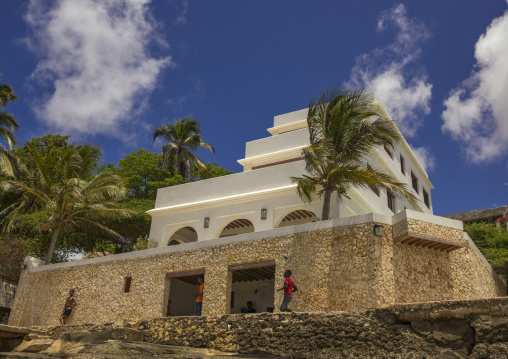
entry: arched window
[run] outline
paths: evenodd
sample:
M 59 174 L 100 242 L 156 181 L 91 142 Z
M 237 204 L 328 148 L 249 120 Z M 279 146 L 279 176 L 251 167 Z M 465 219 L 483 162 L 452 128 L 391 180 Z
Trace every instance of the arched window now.
M 234 235 L 247 233 L 254 232 L 254 228 L 253 223 L 246 219 L 238 219 L 229 223 L 222 231 L 219 237 L 225 237 Z
M 183 227 L 178 230 L 170 237 L 168 241 L 168 245 L 174 245 L 184 243 L 195 242 L 199 239 L 198 238 L 196 231 L 191 227 Z
M 288 214 L 283 218 L 278 227 L 283 227 L 295 225 L 308 223 L 318 221 L 316 216 L 313 212 L 306 210 L 300 209 L 292 212 Z

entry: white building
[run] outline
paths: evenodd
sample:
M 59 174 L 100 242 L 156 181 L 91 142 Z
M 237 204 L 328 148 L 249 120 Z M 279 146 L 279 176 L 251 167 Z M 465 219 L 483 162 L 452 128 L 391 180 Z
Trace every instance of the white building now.
M 245 158 L 238 161 L 244 168 L 243 172 L 221 177 L 159 189 L 156 200 L 155 209 L 148 211 L 152 218 L 150 237 L 158 242 L 160 246 L 205 240 L 245 233 L 262 231 L 319 220 L 322 209 L 322 203 L 319 199 L 309 204 L 303 203 L 296 193 L 296 185 L 291 183 L 290 176 L 300 176 L 305 173 L 305 163 L 301 154 L 301 149 L 309 145 L 309 136 L 307 126 L 307 109 L 275 116 L 274 126 L 268 129 L 271 136 L 246 143 Z M 406 208 L 432 214 L 431 193 L 432 185 L 426 172 L 419 163 L 405 140 L 393 148 L 380 148 L 367 162 L 373 167 L 381 170 L 408 184 L 411 189 L 419 200 L 416 208 L 406 201 L 388 196 L 386 189 L 376 193 L 368 189 L 351 189 L 348 194 L 351 199 L 344 198 L 340 202 L 332 196 L 330 218 L 347 217 L 370 213 L 392 215 Z

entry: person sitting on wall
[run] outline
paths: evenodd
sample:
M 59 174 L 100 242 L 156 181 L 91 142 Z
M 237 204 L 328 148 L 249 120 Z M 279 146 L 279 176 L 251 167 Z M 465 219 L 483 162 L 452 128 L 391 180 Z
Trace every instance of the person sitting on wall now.
M 252 303 L 253 302 L 249 301 L 247 303 L 247 311 L 245 312 L 250 313 L 256 313 L 256 310 L 252 307 Z
M 77 304 L 77 303 L 74 297 L 74 289 L 70 289 L 69 294 L 69 296 L 66 301 L 65 304 L 63 313 L 60 318 L 61 325 L 65 325 L 67 319 L 70 315 L 73 309 Z
M 197 294 L 196 295 L 196 316 L 201 316 L 202 308 L 203 295 L 204 287 L 204 277 L 200 276 L 197 281 L 199 285 L 199 290 Z

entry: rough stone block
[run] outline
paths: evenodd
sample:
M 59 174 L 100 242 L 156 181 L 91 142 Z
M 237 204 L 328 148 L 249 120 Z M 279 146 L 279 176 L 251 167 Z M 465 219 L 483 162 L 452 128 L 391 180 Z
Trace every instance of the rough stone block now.
M 443 343 L 450 345 L 455 345 L 469 343 L 474 343 L 473 330 L 469 324 L 465 320 L 451 319 L 452 320 L 439 321 L 435 322 L 433 326 L 433 337 L 437 340 Z
M 35 339 L 33 340 L 23 341 L 20 345 L 15 348 L 14 351 L 21 352 L 39 352 L 44 350 L 48 348 L 52 345 L 53 341 L 52 339 Z

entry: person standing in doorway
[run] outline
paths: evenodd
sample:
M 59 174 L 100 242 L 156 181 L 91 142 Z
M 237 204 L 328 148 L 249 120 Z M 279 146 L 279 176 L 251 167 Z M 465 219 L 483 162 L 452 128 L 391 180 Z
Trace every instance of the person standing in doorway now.
M 287 307 L 292 299 L 292 294 L 297 291 L 297 287 L 296 286 L 290 278 L 292 274 L 291 270 L 286 270 L 284 273 L 284 286 L 277 290 L 284 290 L 284 297 L 281 305 L 280 310 L 284 312 L 291 312 L 293 311 Z
M 203 295 L 204 287 L 204 277 L 200 276 L 197 281 L 199 285 L 199 290 L 197 294 L 196 295 L 196 316 L 201 316 L 202 308 Z
M 70 289 L 69 293 L 69 297 L 67 299 L 65 303 L 64 310 L 60 318 L 61 325 L 65 325 L 67 319 L 70 315 L 73 309 L 77 304 L 77 303 L 74 297 L 74 289 Z

